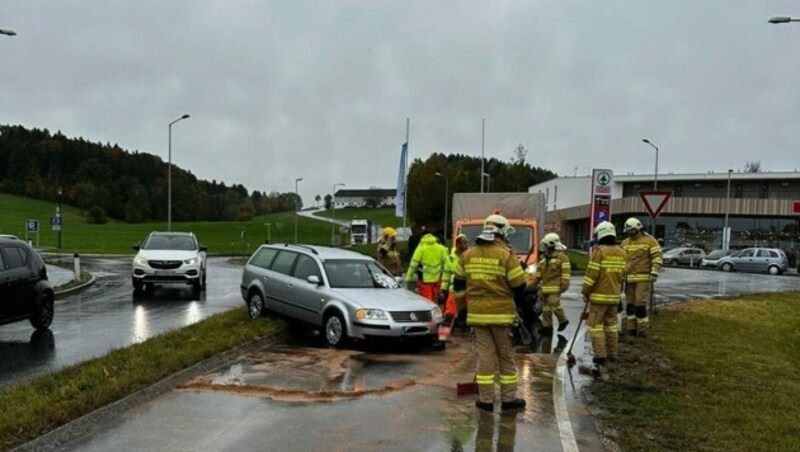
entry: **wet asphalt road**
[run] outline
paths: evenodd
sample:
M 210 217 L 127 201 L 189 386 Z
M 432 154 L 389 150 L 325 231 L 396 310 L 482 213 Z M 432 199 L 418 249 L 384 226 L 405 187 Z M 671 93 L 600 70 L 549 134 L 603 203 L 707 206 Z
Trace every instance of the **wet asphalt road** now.
M 480 450 L 486 447 L 498 450 L 562 450 L 553 396 L 553 380 L 558 356 L 572 336 L 583 303 L 579 298 L 581 278 L 574 276 L 571 289 L 562 299 L 572 325 L 561 336 L 537 344 L 536 353 L 517 354 L 521 380 L 520 392 L 530 403 L 525 411 L 515 415 L 479 413 L 473 406 L 474 396 L 456 396 L 455 383 L 470 381 L 474 370 L 474 360 L 468 336 L 456 336 L 446 352 L 438 353 L 406 347 L 360 347 L 344 351 L 323 349 L 313 335 L 300 332 L 287 344 L 278 344 L 244 356 L 214 372 L 189 380 L 179 387 L 117 416 L 91 435 L 71 441 L 66 449 L 83 450 L 415 450 Z M 95 341 L 125 332 L 123 343 L 136 342 L 157 331 L 190 323 L 201 316 L 240 305 L 236 267 L 216 261 L 214 273 L 233 276 L 209 280 L 209 295 L 200 302 L 168 296 L 169 303 L 132 304 L 127 280 L 95 289 L 96 294 L 117 294 L 116 310 L 68 308 L 69 304 L 91 304 L 91 292 L 83 293 L 81 301 L 65 304 L 61 310 L 75 311 L 65 320 L 71 328 L 55 330 L 56 348 L 53 354 L 64 366 L 59 338 L 99 314 L 116 320 L 104 322 L 118 325 L 97 334 Z M 799 277 L 757 275 L 668 268 L 663 272 L 656 289 L 658 303 L 708 297 L 770 291 L 800 290 Z M 571 420 L 578 446 L 585 451 L 601 447 L 591 425 L 585 418 Z M 579 387 L 574 382 L 566 394 L 568 406 L 580 405 Z M 147 313 L 148 334 L 138 334 L 136 310 Z M 91 348 L 77 337 L 65 343 L 83 349 Z M 4 344 L 6 332 L 0 329 L 0 344 Z M 64 351 L 63 356 L 88 354 Z M 31 359 L 21 359 L 22 364 L 32 365 Z M 230 280 L 231 288 L 219 287 Z M 48 366 L 45 358 L 37 367 Z
M 56 302 L 54 319 L 49 332 L 35 333 L 28 321 L 0 326 L 0 388 L 92 358 L 103 355 L 112 349 L 134 344 L 169 330 L 186 326 L 211 315 L 244 305 L 239 289 L 242 266 L 230 265 L 225 258 L 209 258 L 207 290 L 194 297 L 189 286 L 160 286 L 151 294 L 134 297 L 130 280 L 131 268 L 130 258 L 83 258 L 84 269 L 96 276 L 97 282 L 85 290 Z

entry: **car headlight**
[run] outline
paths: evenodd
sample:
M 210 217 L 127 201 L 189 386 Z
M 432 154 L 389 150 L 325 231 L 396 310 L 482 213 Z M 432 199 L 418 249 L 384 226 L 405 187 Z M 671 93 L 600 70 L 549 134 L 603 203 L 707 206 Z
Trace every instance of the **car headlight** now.
M 148 261 L 145 257 L 137 255 L 134 259 L 134 264 L 139 265 L 145 266 L 148 265 Z
M 440 323 L 443 317 L 443 313 L 440 307 L 437 306 L 433 307 L 432 312 L 433 319 L 435 323 Z
M 387 320 L 387 317 L 384 311 L 379 309 L 358 309 L 355 313 L 355 317 L 360 320 Z
M 199 262 L 199 258 L 198 257 L 194 257 L 194 258 L 187 259 L 183 261 L 186 264 L 190 265 L 195 264 Z

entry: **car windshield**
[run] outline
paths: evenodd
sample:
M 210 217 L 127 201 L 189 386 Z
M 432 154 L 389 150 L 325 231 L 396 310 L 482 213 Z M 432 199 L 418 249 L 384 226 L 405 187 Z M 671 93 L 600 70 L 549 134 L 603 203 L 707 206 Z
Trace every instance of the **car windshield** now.
M 522 226 L 517 228 L 514 233 L 508 235 L 508 239 L 509 243 L 517 254 L 526 254 L 531 251 L 533 233 L 532 229 L 528 227 Z M 475 240 L 482 231 L 482 225 L 467 225 L 462 227 L 460 232 L 465 234 L 471 244 L 475 242 Z
M 371 260 L 355 259 L 334 259 L 332 260 L 327 260 L 323 263 L 331 288 L 398 288 L 397 283 L 393 277 L 381 268 L 377 262 Z
M 159 235 L 151 235 L 142 248 L 146 250 L 195 250 L 196 248 L 194 240 L 191 236 L 181 235 Z

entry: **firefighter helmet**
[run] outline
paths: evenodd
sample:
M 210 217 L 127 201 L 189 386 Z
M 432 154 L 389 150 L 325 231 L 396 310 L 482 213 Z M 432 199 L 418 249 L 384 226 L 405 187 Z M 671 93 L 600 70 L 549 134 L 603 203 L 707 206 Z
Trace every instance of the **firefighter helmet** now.
M 607 221 L 603 221 L 596 226 L 594 232 L 598 240 L 602 239 L 603 237 L 610 236 L 616 237 L 616 230 L 613 224 Z
M 549 248 L 562 249 L 563 247 L 558 234 L 552 232 L 545 235 L 541 242 L 541 246 L 544 248 Z
M 643 225 L 639 219 L 632 217 L 627 219 L 624 225 L 624 233 L 630 233 L 636 231 L 640 231 L 643 229 Z
M 396 236 L 397 233 L 395 229 L 391 227 L 384 227 L 382 230 L 382 235 L 385 236 L 393 237 Z

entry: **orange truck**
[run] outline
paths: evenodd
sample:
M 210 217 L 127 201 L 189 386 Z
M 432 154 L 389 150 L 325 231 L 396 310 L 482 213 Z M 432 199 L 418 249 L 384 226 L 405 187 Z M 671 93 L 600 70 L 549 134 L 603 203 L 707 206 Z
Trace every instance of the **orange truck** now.
M 463 232 L 472 244 L 481 232 L 485 218 L 491 214 L 498 213 L 506 218 L 515 231 L 507 237 L 520 262 L 527 264 L 529 271 L 535 271 L 539 251 L 538 247 L 544 222 L 545 208 L 545 199 L 544 194 L 538 193 L 455 193 L 453 197 L 452 218 L 454 225 L 454 238 Z

